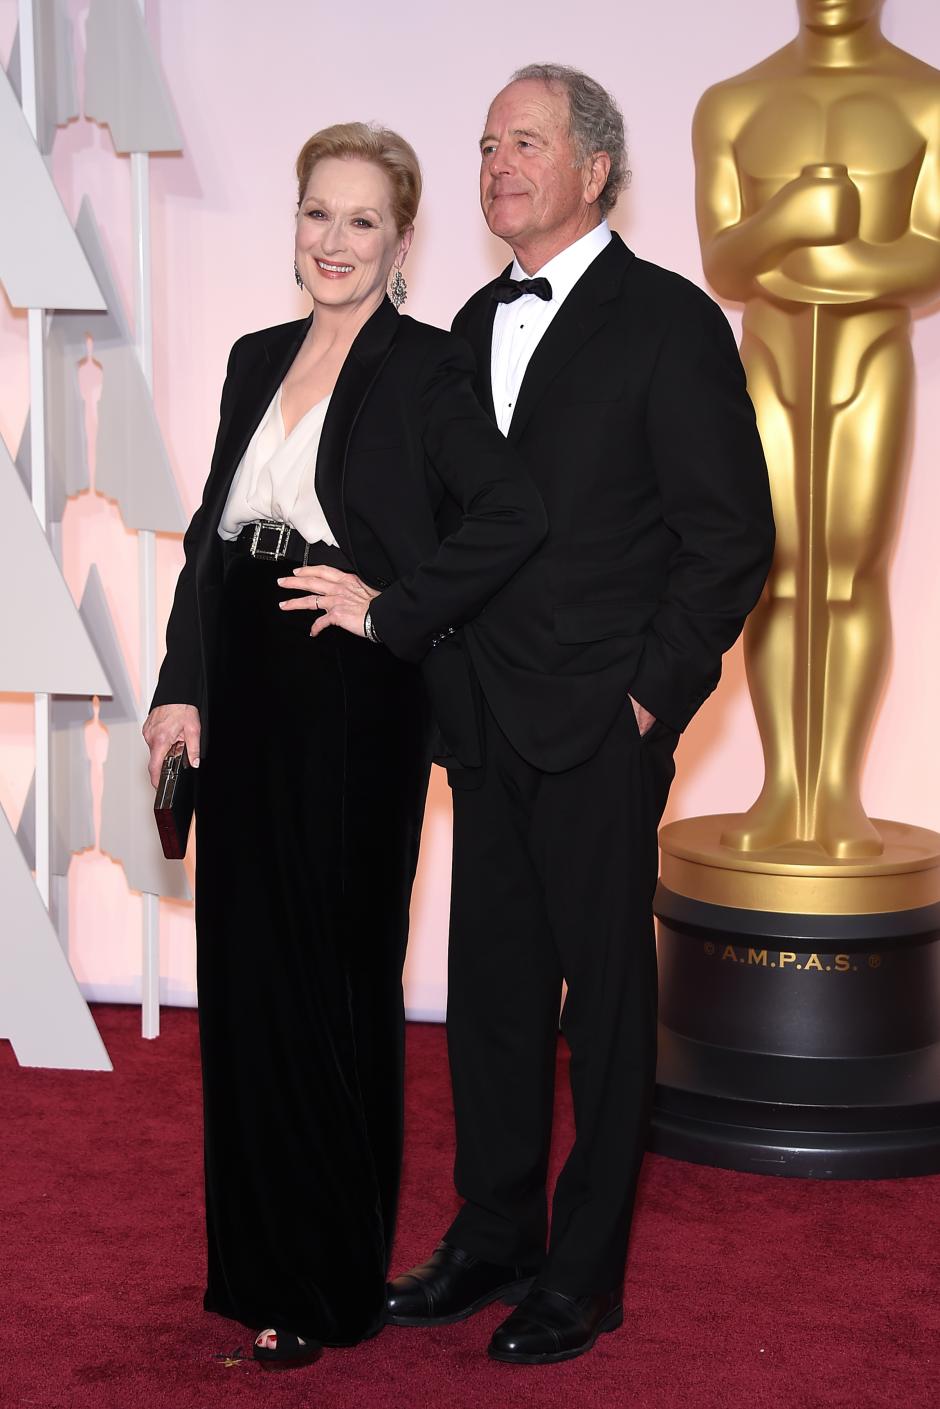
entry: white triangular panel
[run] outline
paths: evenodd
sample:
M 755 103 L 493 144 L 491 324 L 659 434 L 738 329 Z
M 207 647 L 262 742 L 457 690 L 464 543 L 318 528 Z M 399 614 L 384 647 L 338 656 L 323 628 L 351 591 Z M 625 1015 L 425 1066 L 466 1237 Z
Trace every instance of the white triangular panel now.
M 68 329 L 61 320 L 79 315 L 64 314 L 52 318 L 45 344 L 45 400 L 47 515 L 50 522 L 62 523 L 68 499 L 88 489 L 90 485 L 84 403 L 79 385 L 78 360 L 85 355 L 84 343 L 80 344 L 78 357 Z
M 135 0 L 92 0 L 88 15 L 84 103 L 86 116 L 109 127 L 115 149 L 118 153 L 179 151 L 182 146 L 178 125 L 161 70 L 154 53 L 143 16 Z
M 100 314 L 67 314 L 58 314 L 49 321 L 49 331 L 44 346 L 45 372 L 46 492 L 47 517 L 50 523 L 62 523 L 69 496 L 76 496 L 90 487 L 84 403 L 78 381 L 78 363 L 85 355 L 84 331 L 79 341 L 74 340 L 64 320 L 80 317 L 84 319 L 107 316 Z M 29 493 L 31 484 L 30 416 L 27 415 L 16 461 L 21 480 Z
M 90 765 L 85 744 L 85 727 L 95 714 L 89 696 L 52 696 L 50 711 L 52 742 L 51 765 L 51 800 L 52 875 L 66 876 L 72 854 L 95 845 Z M 78 612 L 111 685 L 115 698 L 101 698 L 99 719 L 136 719 L 137 711 L 133 688 L 128 677 L 97 567 L 91 566 Z M 35 780 L 31 781 L 16 834 L 28 866 L 35 867 Z
M 31 453 L 30 430 L 30 417 L 27 413 L 15 461 L 15 467 L 21 483 L 27 495 L 31 495 Z
M 51 873 L 56 876 L 66 876 L 74 853 L 93 847 L 95 843 L 94 823 L 89 761 L 85 744 L 85 725 L 93 713 L 89 698 L 72 696 L 53 696 L 50 706 L 51 731 L 50 742 L 51 785 Z M 21 850 L 30 869 L 35 868 L 35 774 L 27 792 L 16 834 Z
M 103 379 L 97 417 L 96 466 L 96 489 L 119 503 L 124 521 L 130 528 L 182 534 L 188 521 L 182 506 L 149 389 L 141 370 L 130 327 L 89 200 L 82 203 L 75 229 L 106 302 L 107 312 L 100 314 L 63 313 L 56 316 L 52 327 L 60 327 L 79 361 L 85 354 L 84 336 L 89 332 L 94 342 L 94 357 L 102 365 Z
M 23 805 L 16 833 L 16 839 L 26 864 L 31 872 L 36 870 L 35 833 L 35 772 L 31 779 Z M 52 849 L 55 850 L 54 838 Z
M 134 339 L 117 283 L 112 271 L 90 199 L 86 196 L 82 201 L 74 229 L 104 298 L 106 311 L 85 320 L 79 332 L 78 325 L 83 320 L 80 314 L 62 314 L 74 330 L 73 339 L 83 338 L 86 331 L 92 336 L 97 346 L 131 345 Z
M 41 0 L 40 4 L 34 6 L 34 37 L 37 60 L 36 66 L 37 74 L 38 143 L 43 155 L 52 151 L 57 127 L 79 116 L 73 57 L 72 28 L 64 0 Z M 7 72 L 18 101 L 22 102 L 19 31 L 17 27 Z
M 18 103 L 22 106 L 22 87 L 21 78 L 19 25 L 17 25 L 6 71 L 9 82 Z
M 85 726 L 93 713 L 88 697 L 56 696 L 50 701 L 51 733 L 52 843 L 51 870 L 54 875 L 65 876 L 68 872 L 72 854 L 94 847 L 95 836 L 91 781 L 91 769 L 85 741 Z
M 134 890 L 176 899 L 190 899 L 191 895 L 184 867 L 179 861 L 169 861 L 164 858 L 153 814 L 154 792 L 148 773 L 148 754 L 137 720 L 109 724 L 108 754 L 104 769 L 100 848 L 123 866 L 129 886 Z
M 104 310 L 59 310 L 50 321 L 50 329 L 58 334 L 64 346 L 68 346 L 77 362 L 83 360 L 87 353 L 86 339 L 89 335 L 97 346 L 116 346 L 133 344 L 133 336 L 107 256 L 90 200 L 83 197 L 74 231 L 104 299 Z
M 0 940 L 0 1037 L 8 1039 L 21 1066 L 110 1071 L 111 1062 L 5 816 L 0 815 L 0 890 L 4 901 Z
M 14 307 L 103 309 L 105 303 L 7 77 L 0 70 L 0 168 L 6 197 L 0 222 L 0 278 Z
M 93 694 L 110 693 L 110 685 L 87 636 L 77 610 L 4 443 L 0 439 L 0 600 L 7 604 L 0 618 L 0 691 Z
M 99 492 L 118 501 L 125 524 L 130 528 L 180 534 L 187 524 L 153 404 L 135 349 L 126 346 L 95 351 L 103 372 L 102 389 L 99 403 L 96 449 L 96 487 Z
M 101 698 L 98 719 L 106 726 L 118 721 L 138 721 L 136 694 L 128 674 L 97 566 L 91 565 L 81 601 L 80 613 L 87 632 L 111 684 L 110 698 Z

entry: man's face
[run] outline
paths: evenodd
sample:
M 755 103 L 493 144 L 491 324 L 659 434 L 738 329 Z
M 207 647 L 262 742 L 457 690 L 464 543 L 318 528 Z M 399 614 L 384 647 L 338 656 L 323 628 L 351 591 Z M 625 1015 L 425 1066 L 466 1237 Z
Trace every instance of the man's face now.
M 480 196 L 484 216 L 491 232 L 514 245 L 537 239 L 578 220 L 586 212 L 584 169 L 578 165 L 569 132 L 568 94 L 539 81 L 526 79 L 512 83 L 499 93 L 490 107 L 481 144 Z

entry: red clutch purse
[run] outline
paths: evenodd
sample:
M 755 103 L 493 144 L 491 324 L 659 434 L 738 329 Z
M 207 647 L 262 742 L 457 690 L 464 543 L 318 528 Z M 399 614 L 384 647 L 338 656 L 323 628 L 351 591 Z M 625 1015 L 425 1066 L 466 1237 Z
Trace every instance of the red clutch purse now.
M 191 767 L 184 742 L 179 741 L 172 746 L 164 759 L 154 801 L 154 814 L 164 854 L 168 859 L 182 859 L 185 855 L 195 802 L 195 770 Z

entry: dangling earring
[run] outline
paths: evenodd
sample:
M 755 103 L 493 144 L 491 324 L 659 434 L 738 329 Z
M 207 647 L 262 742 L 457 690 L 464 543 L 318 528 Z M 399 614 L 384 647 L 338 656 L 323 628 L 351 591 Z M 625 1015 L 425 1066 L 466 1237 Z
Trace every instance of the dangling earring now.
M 400 309 L 407 297 L 407 285 L 400 268 L 396 267 L 393 275 L 389 292 L 389 296 L 396 309 Z
M 303 279 L 295 259 L 293 266 L 295 280 L 299 288 L 303 289 L 304 287 Z

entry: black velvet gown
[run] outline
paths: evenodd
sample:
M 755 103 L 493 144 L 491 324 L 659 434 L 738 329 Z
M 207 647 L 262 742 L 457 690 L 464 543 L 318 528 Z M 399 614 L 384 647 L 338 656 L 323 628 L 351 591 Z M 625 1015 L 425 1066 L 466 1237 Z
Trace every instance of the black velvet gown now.
M 432 703 L 438 754 L 473 768 L 480 750 L 474 695 L 458 626 L 475 619 L 543 539 L 547 525 L 538 492 L 473 393 L 474 358 L 462 340 L 397 313 L 387 298 L 360 329 L 342 366 L 322 425 L 314 470 L 314 491 L 341 551 L 316 545 L 306 560 L 351 569 L 380 591 L 372 613 L 382 646 L 332 627 L 311 640 L 312 612 L 277 610 L 292 563 L 253 558 L 224 543 L 217 532 L 238 464 L 310 330 L 310 318 L 246 334 L 232 346 L 221 401 L 219 430 L 203 497 L 184 538 L 184 561 L 167 626 L 167 649 L 151 708 L 187 702 L 200 710 L 202 759 L 197 792 L 197 955 L 204 1084 L 208 1253 L 207 1308 L 260 1330 L 270 1326 L 335 1345 L 357 1342 L 380 1326 L 398 1183 L 402 1129 L 403 957 L 432 745 Z
M 197 919 L 200 1026 L 204 1078 L 208 1278 L 205 1307 L 256 1329 L 273 1326 L 330 1344 L 353 1344 L 380 1327 L 399 1180 L 404 1020 L 401 977 L 430 760 L 430 714 L 419 669 L 373 644 L 335 627 L 310 640 L 314 613 L 278 611 L 286 592 L 276 582 L 292 565 L 254 559 L 226 547 L 218 644 L 211 677 L 214 705 L 212 746 L 200 769 L 197 811 Z M 322 548 L 309 558 L 349 570 L 337 548 Z

